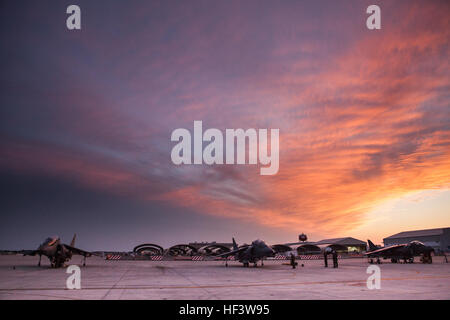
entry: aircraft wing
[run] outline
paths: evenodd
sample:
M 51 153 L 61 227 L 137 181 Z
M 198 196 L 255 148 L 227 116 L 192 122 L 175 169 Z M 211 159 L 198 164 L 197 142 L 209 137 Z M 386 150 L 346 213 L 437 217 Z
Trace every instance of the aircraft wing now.
M 227 257 L 233 255 L 234 255 L 243 251 L 244 251 L 249 247 L 243 247 L 239 248 L 235 250 L 221 254 L 214 256 L 215 257 Z
M 40 251 L 38 250 L 22 250 L 17 252 L 18 253 L 20 253 L 24 255 L 25 256 L 34 256 L 40 253 Z
M 387 254 L 391 253 L 399 248 L 401 248 L 405 246 L 405 244 L 398 244 L 400 245 L 395 245 L 388 247 L 383 248 L 368 252 L 365 253 L 365 255 L 380 255 Z
M 64 244 L 64 246 L 74 254 L 83 255 L 81 256 L 89 257 L 93 254 L 91 253 L 77 248 Z

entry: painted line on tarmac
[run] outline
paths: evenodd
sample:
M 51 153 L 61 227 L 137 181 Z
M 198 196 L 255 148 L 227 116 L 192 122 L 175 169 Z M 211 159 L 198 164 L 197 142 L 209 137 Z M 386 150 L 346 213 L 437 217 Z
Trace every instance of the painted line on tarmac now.
M 251 287 L 278 286 L 307 285 L 337 284 L 353 284 L 366 283 L 366 280 L 337 280 L 333 281 L 325 281 L 303 282 L 272 283 L 249 283 L 245 284 L 209 285 L 178 285 L 156 286 L 125 286 L 103 287 L 85 287 L 79 290 L 70 290 L 66 288 L 10 288 L 12 289 L 4 288 L 0 288 L 0 292 L 4 291 L 72 291 L 77 292 L 81 290 L 140 290 L 163 289 L 194 289 L 217 288 L 228 288 Z M 450 278 L 450 275 L 446 276 L 433 276 L 411 277 L 381 278 L 382 281 L 393 281 L 412 280 L 443 279 Z

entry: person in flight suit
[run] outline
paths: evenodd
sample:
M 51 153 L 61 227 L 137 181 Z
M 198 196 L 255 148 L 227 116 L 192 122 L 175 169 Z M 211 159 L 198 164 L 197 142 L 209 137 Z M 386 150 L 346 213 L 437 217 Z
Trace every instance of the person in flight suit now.
M 295 260 L 295 257 L 293 253 L 291 253 L 290 256 L 290 263 L 293 269 L 295 269 L 298 264 Z
M 330 248 L 325 248 L 324 253 L 324 261 L 325 267 L 328 267 L 328 255 L 330 251 Z
M 332 254 L 333 262 L 333 266 L 334 268 L 338 268 L 338 255 L 335 249 L 334 251 L 333 249 Z

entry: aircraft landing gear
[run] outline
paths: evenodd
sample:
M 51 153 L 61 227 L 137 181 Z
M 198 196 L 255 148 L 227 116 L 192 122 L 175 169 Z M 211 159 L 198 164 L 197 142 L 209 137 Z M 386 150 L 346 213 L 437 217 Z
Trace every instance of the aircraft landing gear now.
M 257 266 L 257 262 L 254 262 L 254 266 L 256 269 Z
M 248 262 L 244 262 L 243 265 L 245 267 L 249 267 L 249 263 Z
M 381 264 L 381 262 L 379 258 L 377 258 L 377 264 Z

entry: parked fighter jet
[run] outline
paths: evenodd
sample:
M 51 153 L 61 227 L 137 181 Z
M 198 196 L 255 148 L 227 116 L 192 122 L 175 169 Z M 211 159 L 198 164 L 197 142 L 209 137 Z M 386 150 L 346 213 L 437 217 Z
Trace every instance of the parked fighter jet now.
M 377 258 L 377 263 L 381 263 L 380 258 L 386 259 L 390 258 L 392 263 L 396 263 L 403 259 L 405 263 L 414 263 L 414 257 L 422 255 L 427 258 L 427 261 L 431 261 L 431 252 L 435 252 L 433 248 L 425 245 L 421 242 L 417 241 L 412 241 L 407 244 L 402 244 L 394 245 L 386 247 L 379 248 L 374 245 L 369 239 L 369 251 L 364 254 L 370 258 L 369 262 L 373 264 L 373 258 Z
M 253 241 L 251 245 L 243 245 L 239 247 L 236 243 L 235 239 L 233 237 L 233 250 L 229 252 L 217 255 L 216 257 L 222 257 L 226 258 L 230 256 L 235 256 L 235 259 L 242 263 L 243 263 L 244 267 L 248 267 L 250 263 L 254 263 L 255 268 L 257 265 L 257 261 L 261 259 L 261 265 L 263 265 L 263 258 L 268 257 L 274 256 L 275 250 L 266 245 L 264 241 L 260 240 Z M 227 260 L 226 265 L 227 267 Z
M 368 241 L 367 239 L 368 243 L 369 251 L 374 251 L 378 249 L 381 249 L 382 247 L 378 245 L 375 245 L 372 241 L 368 239 Z
M 51 267 L 56 268 L 63 267 L 65 262 L 69 261 L 72 257 L 73 254 L 76 254 L 84 256 L 83 266 L 85 266 L 86 258 L 92 255 L 91 253 L 74 247 L 76 238 L 76 233 L 72 240 L 70 245 L 62 244 L 59 237 L 49 237 L 39 246 L 37 250 L 26 250 L 22 251 L 23 254 L 32 256 L 39 255 L 39 259 L 38 266 L 42 265 L 41 264 L 41 259 L 42 255 L 47 256 L 51 263 Z

